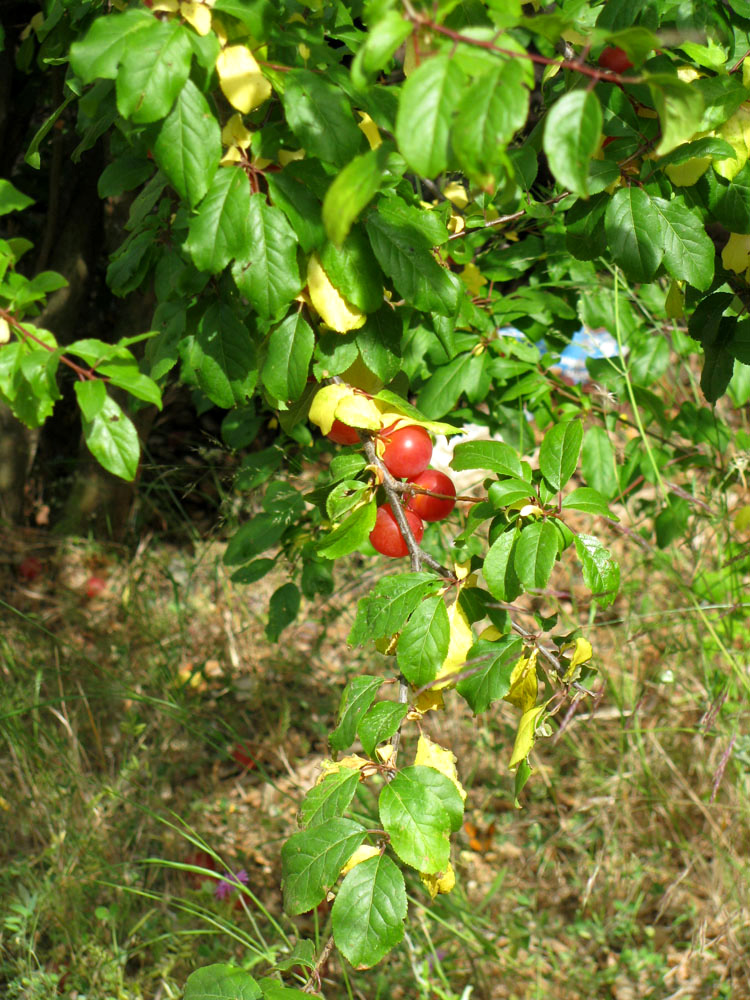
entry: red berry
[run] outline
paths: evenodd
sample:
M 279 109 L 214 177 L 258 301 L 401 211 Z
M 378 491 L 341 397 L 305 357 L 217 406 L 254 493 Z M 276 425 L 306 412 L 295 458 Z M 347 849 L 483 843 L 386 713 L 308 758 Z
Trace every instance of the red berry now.
M 32 556 L 24 559 L 18 567 L 18 574 L 23 580 L 32 581 L 38 577 L 41 573 L 43 568 L 41 560 L 36 557 Z
M 417 425 L 408 425 L 392 431 L 381 431 L 380 438 L 386 444 L 382 459 L 389 472 L 396 478 L 407 478 L 417 476 L 426 469 L 429 464 L 433 450 L 431 438 L 426 429 Z
M 360 440 L 359 435 L 356 429 L 345 424 L 335 418 L 331 429 L 327 435 L 328 438 L 337 444 L 346 445 L 358 444 Z
M 86 594 L 88 598 L 95 598 L 101 595 L 105 591 L 107 584 L 106 580 L 104 578 L 97 576 L 92 576 L 87 580 L 86 587 Z
M 456 491 L 452 480 L 442 472 L 432 469 L 428 469 L 410 480 L 413 485 L 437 493 L 447 495 L 451 499 L 443 499 L 425 494 L 416 493 L 409 497 L 406 507 L 415 512 L 423 521 L 434 522 L 442 520 L 450 514 L 455 506 Z
M 234 745 L 231 751 L 231 756 L 235 762 L 244 768 L 250 770 L 256 768 L 256 763 L 255 759 L 252 755 L 254 751 L 250 744 L 246 743 L 240 743 Z
M 375 525 L 370 534 L 370 541 L 375 549 L 382 554 L 391 557 L 402 557 L 408 555 L 408 548 L 389 504 L 378 508 Z M 421 541 L 424 531 L 422 520 L 410 510 L 404 509 L 407 522 L 417 543 Z
M 626 53 L 620 47 L 608 47 L 603 50 L 599 57 L 598 62 L 600 66 L 615 73 L 621 74 L 633 67 Z

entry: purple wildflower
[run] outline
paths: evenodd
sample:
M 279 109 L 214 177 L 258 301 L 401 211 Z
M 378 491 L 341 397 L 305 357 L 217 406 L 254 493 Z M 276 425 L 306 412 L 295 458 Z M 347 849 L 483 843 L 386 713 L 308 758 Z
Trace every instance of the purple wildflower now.
M 219 881 L 214 890 L 215 897 L 219 900 L 223 900 L 240 886 L 248 883 L 249 879 L 246 870 L 241 869 L 228 877 Z

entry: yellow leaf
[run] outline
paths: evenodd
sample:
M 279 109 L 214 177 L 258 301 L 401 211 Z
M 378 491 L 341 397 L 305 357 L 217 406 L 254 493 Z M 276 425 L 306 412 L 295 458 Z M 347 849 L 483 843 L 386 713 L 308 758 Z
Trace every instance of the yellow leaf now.
M 396 655 L 396 647 L 400 633 L 395 633 L 394 635 L 381 638 L 375 641 L 375 648 L 382 654 L 392 656 Z
M 474 642 L 474 635 L 465 613 L 457 600 L 448 609 L 448 616 L 450 629 L 448 653 L 436 676 L 436 679 L 447 678 L 451 675 L 459 672 L 465 662 L 469 650 Z M 433 685 L 434 689 L 438 690 L 450 684 L 450 679 L 442 683 Z
M 672 281 L 667 295 L 665 301 L 665 310 L 667 318 L 672 319 L 679 319 L 684 318 L 684 296 L 679 284 L 677 281 Z
M 347 426 L 374 431 L 380 429 L 380 413 L 372 400 L 360 393 L 351 392 L 351 395 L 344 396 L 336 406 L 335 417 Z
M 294 161 L 304 159 L 305 155 L 305 149 L 293 150 L 280 149 L 278 153 L 278 162 L 283 167 Z
M 340 874 L 345 875 L 360 863 L 380 854 L 380 849 L 373 845 L 363 845 L 356 849 L 356 850 L 342 868 Z
M 221 51 L 217 60 L 216 69 L 221 89 L 231 105 L 243 113 L 248 113 L 263 103 L 271 94 L 271 85 L 262 74 L 259 66 L 249 48 L 244 45 L 230 45 Z
M 180 12 L 186 21 L 191 24 L 199 35 L 204 36 L 208 34 L 211 28 L 212 19 L 210 10 L 208 6 L 195 0 L 181 0 L 180 5 Z
M 386 403 L 376 399 L 375 402 L 381 412 L 381 427 L 395 429 L 401 426 L 414 425 L 421 426 L 433 434 L 442 434 L 447 436 L 462 433 L 461 427 L 430 420 L 419 420 L 392 409 L 393 403 Z
M 539 705 L 524 712 L 519 723 L 511 759 L 509 765 L 509 769 L 513 769 L 528 756 L 534 746 L 536 729 L 540 716 L 545 711 L 546 705 Z
M 431 767 L 444 775 L 455 785 L 461 797 L 465 801 L 467 794 L 459 780 L 456 767 L 456 756 L 449 750 L 440 746 L 425 735 L 420 735 L 414 764 Z
M 465 265 L 463 270 L 459 275 L 471 295 L 475 296 L 479 295 L 482 287 L 487 284 L 487 280 L 481 273 L 475 262 L 470 262 Z
M 0 317 L 0 344 L 4 344 L 9 342 L 10 338 L 10 328 L 8 322 L 4 318 Z
M 465 187 L 460 183 L 453 181 L 446 185 L 443 191 L 445 198 L 451 202 L 456 208 L 463 209 L 468 205 L 469 199 Z
M 298 46 L 298 50 L 300 55 L 305 63 L 309 60 L 311 53 L 311 49 L 305 44 L 301 42 Z
M 346 396 L 353 395 L 353 391 L 349 386 L 339 383 L 334 383 L 323 387 L 318 391 L 312 401 L 309 413 L 309 420 L 321 428 L 322 434 L 328 434 L 333 424 L 338 403 Z
M 742 532 L 747 531 L 750 527 L 750 506 L 744 506 L 737 511 L 734 522 L 736 530 Z
M 361 771 L 364 767 L 372 767 L 372 763 L 359 755 L 353 754 L 344 757 L 337 761 L 326 759 L 321 762 L 321 772 L 315 784 L 319 784 L 330 774 L 337 773 L 343 770 L 357 770 Z
M 483 630 L 479 636 L 479 639 L 486 641 L 495 641 L 503 637 L 503 634 L 494 625 L 490 625 Z
M 350 385 L 360 389 L 371 395 L 376 393 L 383 387 L 384 382 L 369 369 L 362 359 L 358 356 L 354 363 L 341 374 L 343 381 Z
M 383 763 L 386 764 L 391 760 L 394 754 L 394 746 L 390 743 L 380 747 L 376 747 L 376 754 Z
M 367 318 L 366 314 L 353 305 L 347 302 L 330 281 L 316 254 L 312 254 L 308 266 L 307 278 L 310 297 L 313 305 L 325 324 L 341 334 L 364 326 Z
M 455 885 L 455 874 L 451 864 L 449 863 L 445 871 L 434 875 L 430 874 L 420 873 L 420 878 L 430 895 L 431 899 L 434 899 L 438 893 L 447 893 L 451 892 Z
M 404 76 L 408 77 L 416 68 L 418 64 L 416 55 L 414 35 L 412 34 L 406 39 L 403 67 Z
M 750 265 L 750 235 L 744 235 L 731 233 L 728 241 L 722 252 L 722 262 L 724 267 L 737 273 L 743 273 Z
M 594 653 L 590 642 L 586 638 L 578 637 L 575 641 L 566 644 L 562 646 L 560 652 L 564 653 L 569 650 L 574 649 L 573 656 L 570 662 L 569 671 L 589 661 Z
M 439 711 L 445 708 L 442 691 L 430 689 L 424 692 L 418 697 L 415 707 L 418 713 L 422 715 L 431 710 Z
M 451 234 L 459 234 L 465 230 L 465 221 L 464 217 L 454 212 L 452 212 L 448 221 L 447 226 L 448 229 Z
M 683 163 L 677 164 L 670 164 L 665 167 L 665 171 L 667 175 L 674 184 L 685 187 L 694 185 L 699 179 L 708 169 L 712 162 L 711 157 L 694 157 Z
M 179 4 L 178 0 L 154 0 L 150 10 L 157 12 L 176 13 L 179 8 Z
M 725 179 L 731 181 L 747 162 L 750 151 L 750 109 L 742 105 L 729 120 L 718 129 L 718 136 L 728 142 L 734 148 L 736 159 L 728 158 L 714 162 L 714 170 Z
M 529 657 L 520 657 L 512 671 L 510 681 L 510 689 L 504 699 L 525 713 L 536 704 L 538 689 L 538 682 L 536 667 L 538 652 L 535 647 Z
M 694 67 L 686 65 L 682 65 L 677 68 L 678 78 L 683 82 L 690 83 L 697 79 L 701 78 L 704 74 L 697 71 Z
M 371 149 L 377 149 L 382 143 L 382 139 L 379 132 L 378 126 L 366 112 L 359 111 L 360 119 L 358 126 L 367 139 Z
M 221 134 L 222 144 L 227 147 L 237 147 L 243 150 L 247 149 L 250 145 L 252 140 L 252 132 L 245 127 L 240 114 L 234 113 L 229 119 L 222 129 Z

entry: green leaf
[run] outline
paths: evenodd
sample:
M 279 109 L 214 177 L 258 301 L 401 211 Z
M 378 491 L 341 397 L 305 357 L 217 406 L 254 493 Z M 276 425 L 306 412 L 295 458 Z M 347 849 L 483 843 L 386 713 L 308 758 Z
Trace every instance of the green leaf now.
M 469 352 L 458 356 L 447 365 L 436 368 L 420 392 L 418 399 L 419 406 L 428 418 L 436 419 L 453 410 L 462 393 L 472 397 L 483 375 L 487 355 Z
M 263 991 L 263 996 L 264 1000 L 309 1000 L 309 995 L 301 990 L 296 989 L 284 986 L 279 982 L 269 977 L 263 977 L 260 981 L 260 985 Z M 293 961 L 287 968 L 293 968 L 295 965 L 302 964 L 298 961 Z M 308 944 L 312 945 L 314 943 L 309 940 Z M 277 963 L 277 968 L 281 967 Z M 314 967 L 314 964 L 310 968 Z
M 228 0 L 216 0 L 214 9 L 231 15 L 239 20 L 248 30 L 253 37 L 259 39 L 265 39 L 268 25 L 274 10 L 269 0 Z
M 525 70 L 520 59 L 509 59 L 476 79 L 464 93 L 459 103 L 451 135 L 451 142 L 460 162 L 469 175 L 481 180 L 487 175 L 495 177 L 503 165 L 506 147 L 514 135 L 525 123 L 529 105 L 529 92 L 524 85 Z
M 525 526 L 517 539 L 514 558 L 514 566 L 519 579 L 527 590 L 545 588 L 548 582 L 558 553 L 558 536 L 554 525 L 549 521 L 537 522 Z
M 188 77 L 192 53 L 188 31 L 178 20 L 162 21 L 153 18 L 150 25 L 138 33 L 136 38 L 130 38 L 122 56 L 116 80 L 117 109 L 122 116 L 138 123 L 154 122 L 167 115 Z
M 101 364 L 97 370 L 99 374 L 108 378 L 110 383 L 126 391 L 135 397 L 156 406 L 161 410 L 161 390 L 154 380 L 141 372 L 134 361 L 121 358 L 115 358 Z
M 82 416 L 86 420 L 91 421 L 100 413 L 104 406 L 107 398 L 106 386 L 104 381 L 100 379 L 91 379 L 83 381 L 76 381 L 73 385 Z
M 562 509 L 575 509 L 607 517 L 614 521 L 619 521 L 618 517 L 609 510 L 607 499 L 595 489 L 588 487 L 579 487 L 566 496 L 562 502 Z
M 24 194 L 15 187 L 11 182 L 4 178 L 0 178 L 0 216 L 15 211 L 20 211 L 33 204 L 34 199 Z
M 70 62 L 73 70 L 87 85 L 98 78 L 114 79 L 117 75 L 117 69 L 125 51 L 130 47 L 137 48 L 138 44 L 137 35 L 151 28 L 155 21 L 152 13 L 144 8 L 132 8 L 122 13 L 97 17 L 84 37 L 70 45 Z
M 271 514 L 261 513 L 240 527 L 230 540 L 225 551 L 223 559 L 224 564 L 229 566 L 241 564 L 270 548 L 277 543 L 287 526 L 284 522 Z
M 433 681 L 438 669 L 446 658 L 449 644 L 450 630 L 448 615 L 442 596 L 436 595 L 424 600 L 414 611 L 401 632 L 397 646 L 397 659 L 399 668 L 409 682 L 418 688 Z
M 232 269 L 232 275 L 239 290 L 250 302 L 260 316 L 275 319 L 284 313 L 303 285 L 297 262 L 297 237 L 281 210 L 267 204 L 264 194 L 252 194 L 245 208 L 248 230 L 248 243 L 243 252 L 237 253 Z
M 325 509 L 328 516 L 331 520 L 339 520 L 362 501 L 362 493 L 370 488 L 366 482 L 357 480 L 343 480 L 333 487 L 326 498 Z
M 190 975 L 185 983 L 183 1000 L 262 1000 L 263 994 L 256 980 L 245 970 L 222 964 L 213 964 L 197 970 Z
M 378 855 L 356 865 L 346 876 L 337 894 L 332 911 L 332 926 L 335 943 L 342 954 L 355 968 L 368 968 L 374 965 L 403 938 L 404 930 L 403 922 L 407 912 L 407 900 L 403 875 L 393 861 L 385 855 Z
M 547 116 L 544 130 L 543 147 L 551 170 L 560 185 L 584 197 L 588 195 L 589 162 L 599 147 L 604 117 L 598 99 L 593 91 L 579 89 L 566 94 L 553 105 Z
M 335 559 L 348 554 L 359 548 L 367 539 L 375 524 L 377 506 L 374 499 L 358 507 L 350 516 L 319 541 L 316 548 L 317 553 L 327 559 Z
M 380 70 L 386 66 L 396 51 L 406 40 L 413 31 L 413 25 L 396 10 L 387 10 L 370 26 L 363 43 L 356 53 L 351 69 L 352 79 L 356 87 L 365 90 Z
M 539 467 L 542 474 L 553 489 L 558 490 L 568 482 L 576 470 L 583 437 L 583 426 L 581 420 L 573 420 L 557 424 L 544 436 L 539 453 Z
M 585 534 L 580 534 L 575 537 L 575 548 L 582 566 L 584 582 L 590 590 L 595 601 L 602 608 L 609 606 L 615 600 L 619 586 L 620 572 L 618 563 L 614 559 L 598 538 Z
M 152 176 L 154 172 L 154 167 L 151 161 L 135 156 L 122 156 L 107 165 L 100 176 L 97 186 L 97 192 L 100 198 L 114 197 L 138 187 Z
M 367 831 L 359 824 L 347 818 L 334 817 L 321 824 L 293 835 L 283 845 L 281 852 L 284 907 L 287 913 L 293 916 L 303 913 L 317 906 L 324 898 L 328 890 L 336 881 L 342 867 L 364 840 Z
M 281 209 L 294 229 L 304 253 L 308 253 L 322 245 L 327 237 L 321 216 L 321 202 L 314 192 L 305 182 L 305 171 L 309 169 L 307 161 L 292 161 L 282 170 L 277 173 L 269 173 L 265 175 L 271 201 Z
M 284 74 L 284 91 L 282 98 L 288 124 L 308 153 L 325 161 L 341 166 L 350 162 L 357 153 L 364 138 L 355 121 L 350 105 L 343 92 L 326 78 L 303 69 L 294 69 Z
M 401 153 L 409 166 L 420 175 L 432 178 L 444 171 L 448 164 L 450 125 L 461 97 L 466 77 L 451 55 L 438 55 L 425 60 L 408 77 L 402 88 L 396 123 L 396 136 Z
M 320 825 L 333 818 L 342 816 L 348 807 L 356 791 L 360 778 L 359 769 L 342 768 L 337 771 L 327 774 L 323 780 L 308 791 L 302 803 L 299 816 L 299 824 L 304 827 Z
M 159 166 L 179 195 L 188 202 L 191 208 L 196 206 L 205 195 L 218 166 L 222 151 L 220 127 L 205 98 L 192 81 L 188 78 L 179 94 L 173 109 L 161 126 L 153 148 L 154 157 Z
M 379 190 L 385 167 L 389 148 L 385 143 L 377 148 L 355 157 L 338 175 L 328 189 L 323 202 L 322 218 L 328 238 L 335 244 L 339 245 L 344 241 L 353 223 Z
M 512 602 L 521 592 L 522 588 L 515 569 L 514 556 L 516 537 L 514 531 L 506 531 L 497 538 L 488 551 L 483 564 L 483 573 L 490 593 L 498 600 L 505 603 Z
M 194 372 L 201 390 L 217 405 L 227 409 L 250 398 L 257 380 L 256 351 L 254 340 L 246 326 L 240 321 L 228 301 L 221 301 L 212 303 L 201 318 L 195 335 L 184 344 L 183 358 Z
M 382 276 L 368 241 L 359 227 L 353 229 L 339 247 L 330 242 L 326 243 L 320 254 L 321 263 L 330 281 L 345 299 L 364 312 L 373 313 L 383 305 L 384 295 Z
M 463 293 L 463 286 L 458 277 L 440 266 L 432 255 L 432 245 L 421 230 L 409 223 L 396 222 L 386 216 L 385 205 L 381 202 L 376 211 L 367 218 L 366 227 L 374 253 L 386 275 L 391 278 L 399 294 L 418 309 L 453 316 L 458 311 L 459 295 Z
M 669 367 L 671 353 L 669 340 L 654 333 L 650 335 L 644 345 L 639 345 L 639 349 L 633 352 L 627 369 L 634 385 L 647 386 L 659 380 Z
M 505 443 L 496 441 L 472 441 L 458 444 L 454 450 L 451 466 L 456 471 L 479 469 L 492 471 L 499 475 L 523 479 L 523 472 L 519 457 L 515 450 Z
M 314 333 L 300 312 L 295 311 L 285 318 L 270 334 L 267 353 L 261 375 L 261 381 L 273 396 L 285 402 L 297 400 L 302 394 L 306 386 L 309 368 L 314 346 Z
M 265 630 L 265 634 L 269 641 L 276 643 L 284 629 L 296 619 L 301 603 L 301 594 L 295 583 L 289 582 L 276 589 L 270 599 L 269 604 L 269 618 Z
M 664 239 L 661 216 L 653 205 L 647 192 L 641 188 L 633 186 L 618 189 L 610 200 L 605 213 L 605 228 L 607 239 L 614 261 L 621 266 L 626 276 L 634 281 L 651 282 L 662 260 L 664 252 Z
M 710 130 L 711 125 L 702 125 L 704 101 L 700 88 L 682 81 L 675 75 L 661 73 L 648 76 L 648 83 L 654 104 L 659 116 L 661 128 L 661 140 L 656 149 L 658 155 L 663 156 L 692 138 L 697 132 Z
M 329 742 L 331 747 L 335 752 L 346 749 L 353 743 L 357 730 L 357 725 L 360 718 L 369 708 L 383 682 L 382 678 L 365 675 L 361 675 L 353 678 L 346 686 L 342 695 L 338 713 L 338 726 L 330 733 Z
M 355 337 L 360 356 L 367 367 L 385 383 L 390 382 L 401 369 L 400 345 L 402 329 L 402 322 L 399 314 L 388 305 L 384 305 L 375 312 L 369 314 L 365 325 L 355 332 Z
M 503 698 L 510 689 L 512 671 L 522 652 L 522 642 L 520 638 L 507 635 L 496 641 L 478 640 L 467 654 L 467 661 L 482 656 L 489 656 L 489 661 L 479 672 L 458 682 L 457 691 L 468 703 L 474 714 L 486 711 L 494 702 Z
M 265 576 L 273 569 L 276 564 L 276 560 L 269 558 L 262 558 L 254 560 L 233 573 L 231 577 L 232 582 L 244 585 L 252 584 Z
M 617 474 L 615 454 L 608 433 L 602 426 L 592 426 L 585 432 L 581 460 L 581 465 L 583 476 L 588 484 L 606 497 L 611 499 L 619 491 L 619 482 Z
M 140 456 L 140 445 L 137 432 L 130 418 L 126 416 L 118 404 L 108 396 L 99 412 L 90 421 L 83 417 L 82 424 L 84 439 L 91 453 L 106 470 L 127 481 L 132 481 L 135 477 Z
M 701 388 L 707 401 L 713 404 L 723 395 L 732 378 L 735 364 L 735 359 L 729 348 L 722 341 L 714 344 L 704 344 L 704 362 L 701 374 Z
M 248 178 L 242 169 L 228 166 L 217 171 L 212 179 L 208 192 L 200 205 L 196 216 L 191 220 L 186 245 L 196 267 L 200 270 L 218 273 L 234 258 L 240 257 L 246 252 L 250 239 L 248 204 L 250 199 L 250 188 Z
M 534 488 L 530 483 L 517 479 L 508 479 L 492 483 L 488 491 L 488 498 L 495 509 L 503 509 L 521 500 L 531 501 L 534 496 Z
M 360 645 L 369 638 L 373 640 L 392 635 L 399 630 L 410 614 L 417 608 L 424 598 L 436 592 L 443 584 L 442 578 L 430 573 L 404 573 L 388 576 L 381 579 L 370 594 L 359 601 L 356 619 L 348 640 L 351 645 Z
M 406 703 L 387 701 L 375 703 L 363 716 L 358 723 L 357 732 L 364 751 L 371 757 L 375 757 L 375 749 L 378 744 L 391 738 L 410 709 Z
M 464 800 L 458 789 L 457 784 L 436 767 L 429 765 L 413 765 L 401 769 L 399 775 L 404 779 L 415 783 L 429 790 L 442 804 L 448 816 L 451 831 L 456 832 L 462 827 L 464 812 Z
M 394 779 L 381 790 L 379 801 L 380 820 L 390 839 L 391 846 L 402 861 L 423 873 L 432 874 L 445 870 L 450 858 L 449 836 L 451 829 L 451 819 L 440 798 L 427 786 L 400 772 Z
M 704 222 L 686 207 L 682 198 L 666 201 L 660 198 L 652 198 L 651 203 L 661 218 L 664 243 L 664 265 L 671 276 L 679 280 L 685 280 L 701 291 L 706 291 L 713 282 L 715 250 L 713 242 L 706 232 Z

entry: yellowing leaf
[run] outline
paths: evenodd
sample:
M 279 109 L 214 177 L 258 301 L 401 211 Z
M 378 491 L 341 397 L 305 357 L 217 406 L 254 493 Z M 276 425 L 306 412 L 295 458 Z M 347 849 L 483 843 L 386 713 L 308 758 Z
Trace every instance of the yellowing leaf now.
M 280 149 L 278 153 L 278 162 L 282 167 L 288 165 L 288 163 L 299 160 L 304 159 L 305 155 L 305 149 L 293 150 Z
M 384 764 L 388 764 L 391 760 L 394 754 L 394 746 L 390 743 L 380 747 L 376 747 L 376 753 L 379 758 Z
M 341 400 L 346 396 L 353 395 L 353 391 L 349 386 L 339 383 L 334 383 L 323 387 L 318 391 L 312 401 L 309 413 L 309 420 L 320 427 L 323 434 L 329 434 L 334 421 L 336 408 Z
M 472 296 L 478 296 L 483 286 L 487 284 L 487 279 L 483 276 L 475 263 L 469 261 L 465 266 L 462 272 L 460 272 L 459 276 Z
M 495 641 L 503 637 L 503 634 L 493 625 L 489 625 L 480 634 L 479 638 L 486 641 Z
M 672 319 L 679 319 L 684 318 L 684 295 L 677 281 L 672 281 L 665 300 L 665 310 L 667 318 Z
M 560 653 L 564 653 L 568 650 L 573 649 L 573 655 L 565 673 L 564 680 L 568 682 L 578 675 L 579 671 L 579 667 L 590 660 L 593 654 L 593 650 L 589 641 L 585 638 L 579 637 L 574 642 L 563 645 Z
M 4 344 L 9 342 L 10 338 L 10 328 L 8 322 L 2 317 L 0 317 L 0 344 Z
M 385 428 L 394 428 L 410 425 L 422 426 L 432 434 L 442 434 L 446 436 L 463 432 L 460 428 L 437 421 L 415 419 L 390 408 L 393 404 L 374 400 L 381 413 L 381 426 Z
M 701 78 L 704 74 L 697 71 L 693 66 L 683 65 L 677 68 L 677 74 L 681 82 L 690 83 L 697 79 Z
M 453 181 L 446 185 L 443 191 L 445 198 L 451 202 L 456 208 L 463 209 L 468 205 L 469 199 L 465 187 L 457 182 Z
M 545 711 L 546 705 L 539 705 L 524 712 L 520 721 L 509 766 L 511 770 L 529 755 L 534 745 L 536 728 L 541 714 Z
M 714 162 L 714 169 L 721 176 L 727 180 L 731 181 L 747 162 L 750 151 L 750 109 L 742 105 L 729 120 L 718 129 L 718 136 L 728 142 L 735 149 L 736 159 L 728 158 Z
M 330 281 L 316 254 L 312 254 L 308 265 L 307 280 L 311 302 L 325 324 L 341 334 L 364 326 L 367 318 L 366 314 L 353 305 L 347 302 Z
M 356 754 L 352 754 L 344 757 L 337 761 L 326 759 L 321 762 L 321 772 L 315 784 L 319 784 L 330 774 L 337 773 L 342 770 L 361 770 L 366 767 L 372 767 L 372 762 Z
M 722 262 L 724 267 L 737 273 L 744 273 L 750 265 L 750 235 L 744 235 L 731 233 L 728 241 L 722 252 Z
M 380 415 L 379 411 L 371 399 L 359 393 L 353 392 L 340 400 L 336 407 L 335 414 L 336 418 L 348 426 L 374 431 L 380 428 Z
M 244 45 L 230 45 L 221 51 L 217 60 L 216 69 L 221 89 L 231 105 L 243 113 L 251 112 L 271 96 L 271 85 L 262 74 L 259 66 L 249 48 Z
M 442 691 L 431 689 L 422 693 L 417 699 L 415 707 L 418 713 L 422 715 L 431 710 L 444 710 L 444 701 Z
M 157 12 L 176 13 L 179 8 L 179 4 L 178 0 L 154 0 L 150 10 Z
M 665 167 L 665 171 L 667 175 L 674 184 L 685 187 L 694 185 L 707 170 L 711 164 L 711 157 L 694 157 L 683 163 L 677 164 L 670 164 Z
M 436 675 L 436 679 L 447 678 L 451 675 L 459 672 L 465 662 L 469 650 L 474 642 L 474 635 L 465 613 L 457 600 L 448 609 L 448 616 L 450 629 L 448 653 Z M 432 686 L 438 690 L 450 684 L 450 679 Z
M 180 5 L 180 12 L 186 21 L 193 26 L 199 35 L 204 36 L 208 34 L 211 28 L 212 19 L 210 10 L 208 5 L 194 0 L 181 0 Z
M 392 656 L 396 655 L 396 648 L 399 636 L 399 633 L 395 633 L 394 635 L 381 638 L 375 641 L 375 648 L 382 654 Z
M 360 119 L 358 126 L 367 139 L 371 149 L 377 149 L 382 143 L 382 139 L 380 135 L 378 127 L 369 114 L 359 111 Z
M 229 119 L 222 129 L 221 134 L 222 144 L 227 147 L 235 146 L 243 150 L 247 149 L 250 145 L 252 140 L 252 132 L 245 127 L 240 114 L 235 113 Z
M 373 845 L 362 845 L 356 850 L 342 868 L 340 874 L 345 875 L 360 863 L 380 854 L 380 849 Z
M 442 747 L 424 735 L 420 735 L 414 764 L 431 767 L 441 773 L 451 781 L 456 787 L 464 802 L 467 794 L 459 780 L 456 767 L 456 756 L 449 750 Z
M 435 875 L 420 873 L 420 878 L 430 895 L 431 899 L 434 899 L 438 893 L 447 893 L 451 892 L 455 885 L 455 873 L 450 862 L 444 872 L 435 874 Z
M 738 510 L 735 516 L 734 524 L 737 531 L 743 532 L 750 529 L 750 506 L 744 506 Z
M 525 712 L 536 704 L 538 689 L 538 682 L 536 667 L 538 652 L 535 647 L 529 657 L 520 657 L 512 671 L 510 680 L 511 684 L 508 694 L 503 699 Z

